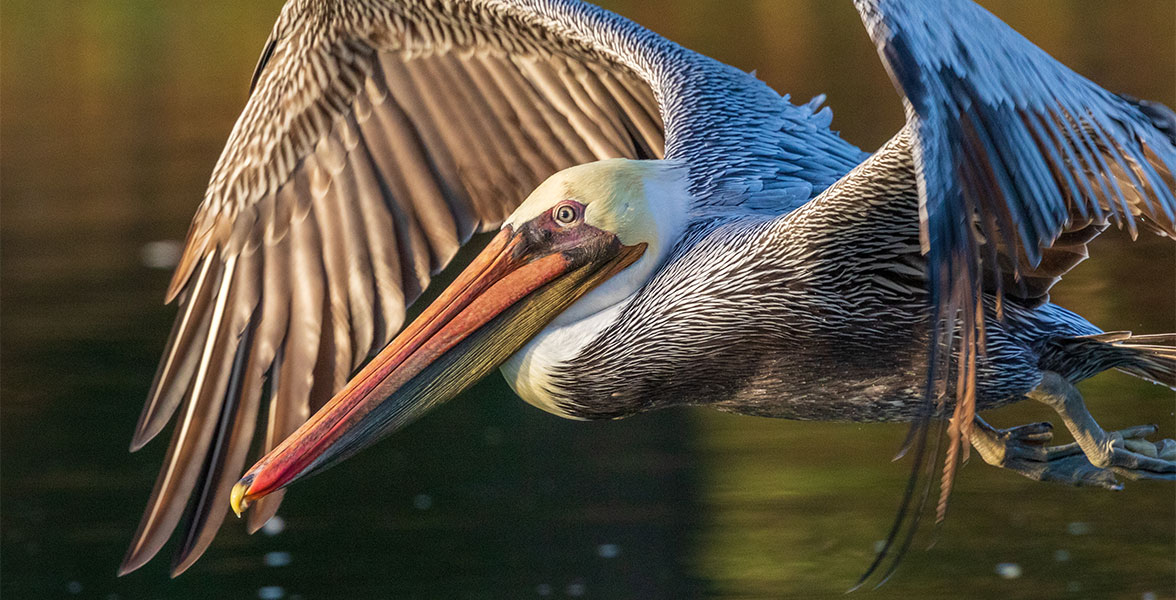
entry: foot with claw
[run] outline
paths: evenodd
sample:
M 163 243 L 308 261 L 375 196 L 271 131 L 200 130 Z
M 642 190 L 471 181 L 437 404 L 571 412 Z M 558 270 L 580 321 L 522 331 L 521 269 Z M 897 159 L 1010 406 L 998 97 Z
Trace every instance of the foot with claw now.
M 1052 439 L 1052 426 L 1048 423 L 1037 423 L 1005 429 L 996 429 L 980 418 L 976 418 L 976 426 L 973 431 L 972 444 L 987 464 L 1011 470 L 1031 479 L 1042 481 L 1053 481 L 1076 486 L 1093 486 L 1116 490 L 1123 488 L 1115 475 L 1131 479 L 1176 479 L 1176 441 L 1166 439 L 1159 442 L 1153 442 L 1145 438 L 1157 430 L 1155 425 L 1138 426 L 1105 434 L 1111 441 L 1111 463 L 1107 468 L 1095 466 L 1077 442 L 1061 445 L 1047 446 Z
M 1006 429 L 995 429 L 977 416 L 971 440 L 975 449 L 988 464 L 1011 470 L 1031 479 L 1042 481 L 1054 481 L 1076 486 L 1095 486 L 1110 489 L 1121 489 L 1120 485 L 1111 470 L 1094 467 L 1076 443 L 1056 446 L 1046 446 L 1052 439 L 1052 426 L 1048 423 L 1037 423 Z
M 1002 430 L 995 429 L 977 416 L 971 442 L 984 460 L 992 465 L 1009 469 L 1035 480 L 1056 481 L 1078 486 L 1096 486 L 1112 489 L 1122 488 L 1116 476 L 1132 479 L 1176 480 L 1176 441 L 1166 439 L 1155 443 L 1146 438 L 1158 431 L 1155 425 L 1138 426 L 1107 433 L 1094 421 L 1077 389 L 1057 373 L 1045 372 L 1041 383 L 1029 396 L 1055 409 L 1076 442 L 1057 446 L 1045 446 L 1053 437 L 1050 423 L 1038 423 Z
M 1132 427 L 1122 431 L 1111 433 L 1112 445 L 1110 456 L 1106 459 L 1113 471 L 1130 479 L 1153 479 L 1176 480 L 1176 441 L 1167 438 L 1155 443 L 1145 438 L 1156 432 L 1158 428 L 1154 425 Z
M 1027 395 L 1032 398 L 1050 406 L 1056 411 L 1074 438 L 1081 451 L 1093 466 L 1111 470 L 1118 474 L 1131 479 L 1153 479 L 1176 480 L 1176 458 L 1173 454 L 1176 443 L 1167 439 L 1157 443 L 1146 440 L 1146 436 L 1156 433 L 1157 427 L 1153 425 L 1132 427 L 1121 431 L 1107 433 L 1100 427 L 1088 410 L 1080 393 L 1072 384 L 1056 373 L 1045 372 L 1039 387 Z

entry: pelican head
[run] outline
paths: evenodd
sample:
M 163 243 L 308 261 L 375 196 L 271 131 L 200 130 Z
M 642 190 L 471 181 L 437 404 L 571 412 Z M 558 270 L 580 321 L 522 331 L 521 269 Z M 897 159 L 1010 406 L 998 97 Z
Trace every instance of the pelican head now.
M 634 160 L 618 158 L 582 164 L 557 172 L 537 187 L 506 221 L 503 227 L 518 228 L 552 211 L 579 211 L 586 226 L 614 234 L 621 244 L 629 246 L 643 245 L 646 251 L 630 266 L 604 282 L 555 317 L 554 324 L 558 325 L 582 319 L 629 296 L 648 280 L 680 237 L 688 216 L 686 168 L 673 161 L 657 160 Z
M 325 407 L 248 471 L 231 492 L 233 508 L 239 513 L 252 501 L 344 459 L 399 428 L 441 402 L 447 401 L 504 363 L 545 328 L 589 316 L 634 294 L 652 275 L 683 230 L 687 213 L 684 169 L 670 162 L 611 159 L 569 168 L 550 177 L 533 192 L 504 223 L 499 233 L 452 284 L 339 392 Z

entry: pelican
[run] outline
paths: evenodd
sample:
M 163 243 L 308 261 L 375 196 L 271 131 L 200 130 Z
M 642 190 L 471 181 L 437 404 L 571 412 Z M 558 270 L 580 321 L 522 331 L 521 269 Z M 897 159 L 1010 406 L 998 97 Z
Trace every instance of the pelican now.
M 172 573 L 185 571 L 208 546 L 231 504 L 254 531 L 275 513 L 285 486 L 346 459 L 499 369 L 520 398 L 548 412 L 572 419 L 613 419 L 670 406 L 703 405 L 729 412 L 796 419 L 911 422 L 916 476 L 936 453 L 945 456 L 943 496 L 972 445 L 985 461 L 1035 479 L 1112 487 L 1117 476 L 1176 479 L 1176 442 L 1148 440 L 1154 427 L 1105 432 L 1087 411 L 1074 383 L 1112 367 L 1167 386 L 1176 385 L 1176 336 L 1106 332 L 1048 300 L 1051 285 L 1086 256 L 1086 245 L 1110 224 L 1176 237 L 1176 117 L 1161 105 L 1115 95 L 1066 68 L 970 0 L 854 0 L 907 109 L 907 126 L 870 155 L 830 131 L 831 112 L 819 100 L 796 106 L 752 75 L 683 48 L 615 14 L 575 0 L 289 0 L 259 59 L 249 99 L 217 164 L 166 296 L 180 309 L 131 445 L 136 451 L 177 417 L 170 448 L 120 572 L 135 570 L 153 557 L 184 519 Z M 1078 442 L 1054 447 L 1043 424 L 997 431 L 975 413 L 1030 397 L 1054 409 Z M 476 232 L 497 232 L 471 264 L 402 332 L 406 309 Z M 244 470 L 257 429 L 264 429 L 264 457 Z

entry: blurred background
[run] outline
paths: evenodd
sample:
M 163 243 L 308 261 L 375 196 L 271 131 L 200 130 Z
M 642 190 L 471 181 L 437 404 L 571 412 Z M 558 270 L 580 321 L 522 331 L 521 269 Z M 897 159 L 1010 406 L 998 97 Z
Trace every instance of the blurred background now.
M 119 579 L 114 576 L 153 482 L 166 442 L 157 440 L 133 456 L 126 449 L 175 310 L 161 304 L 172 261 L 233 122 L 246 98 L 250 75 L 281 1 L 5 0 L 0 28 L 0 337 L 0 518 L 0 595 L 8 599 L 297 598 L 720 598 L 840 597 L 864 569 L 891 521 L 909 466 L 889 461 L 905 434 L 905 426 L 801 423 L 725 415 L 703 410 L 673 410 L 607 423 L 564 422 L 521 403 L 497 376 L 353 460 L 292 489 L 276 522 L 252 537 L 232 518 L 202 560 L 176 580 L 167 579 L 168 548 L 146 568 Z M 959 476 L 948 521 L 937 532 L 928 527 L 894 579 L 867 598 L 1169 598 L 1176 595 L 1176 492 L 1171 484 L 1130 481 L 1120 493 L 1039 484 L 975 460 Z M 800 103 L 825 92 L 843 136 L 866 150 L 876 148 L 902 125 L 902 108 L 849 1 L 606 0 L 600 3 L 702 53 L 751 71 Z M 1007 0 L 982 3 L 1056 57 L 1107 88 L 1176 106 L 1176 1 Z M 1110 231 L 1056 291 L 1053 299 L 1109 330 L 1176 331 L 1176 245 L 1147 234 L 1134 244 Z M 1094 414 L 1108 429 L 1158 421 L 1164 437 L 1174 437 L 1172 392 L 1111 372 L 1082 385 Z M 989 415 L 1000 427 L 1051 418 L 1046 408 L 1028 403 Z

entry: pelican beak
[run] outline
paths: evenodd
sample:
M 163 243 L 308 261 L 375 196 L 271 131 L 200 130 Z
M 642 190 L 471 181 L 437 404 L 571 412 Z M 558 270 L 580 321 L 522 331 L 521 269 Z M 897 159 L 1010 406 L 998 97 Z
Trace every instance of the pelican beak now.
M 336 396 L 301 427 L 251 468 L 231 490 L 231 504 L 238 516 L 253 501 L 341 461 L 400 428 L 442 402 L 451 399 L 502 364 L 579 297 L 640 258 L 646 244 L 624 246 L 614 234 L 583 224 L 568 231 L 555 231 L 549 224 L 532 222 L 521 225 L 516 233 L 507 225 L 447 289 L 343 388 Z

